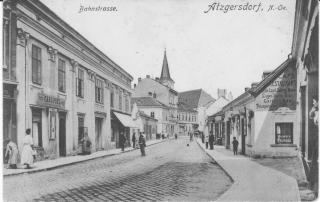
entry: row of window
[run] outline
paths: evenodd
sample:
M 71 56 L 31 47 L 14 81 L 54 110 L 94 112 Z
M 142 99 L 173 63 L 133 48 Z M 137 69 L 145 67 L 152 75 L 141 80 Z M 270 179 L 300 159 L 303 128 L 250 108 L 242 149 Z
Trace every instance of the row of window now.
M 32 82 L 41 86 L 42 82 L 42 65 L 41 48 L 35 45 L 32 45 Z M 63 59 L 59 58 L 58 61 L 58 91 L 65 93 L 66 91 L 66 63 Z M 95 100 L 97 103 L 104 104 L 104 89 L 103 91 L 104 81 L 96 76 L 95 83 Z M 84 98 L 84 69 L 78 68 L 78 72 L 76 79 L 76 96 L 81 97 L 79 98 Z M 125 111 L 129 113 L 129 96 L 125 94 Z M 114 107 L 114 93 L 112 89 L 110 98 L 111 103 L 111 107 Z M 119 93 L 119 110 L 123 110 L 122 107 L 122 93 Z
M 130 113 L 129 105 L 129 101 L 130 97 L 129 95 L 124 93 L 121 91 L 119 91 L 117 92 L 118 96 L 118 106 L 115 106 L 115 92 L 114 88 L 112 88 L 110 94 L 110 106 L 113 108 L 119 107 L 118 108 L 121 112 L 123 109 L 123 98 L 124 96 L 125 108 L 125 112 Z
M 183 114 L 179 114 L 178 117 L 179 121 L 187 121 L 192 122 L 190 121 L 195 122 L 196 122 L 196 117 L 197 116 L 193 115 L 185 114 L 187 115 Z

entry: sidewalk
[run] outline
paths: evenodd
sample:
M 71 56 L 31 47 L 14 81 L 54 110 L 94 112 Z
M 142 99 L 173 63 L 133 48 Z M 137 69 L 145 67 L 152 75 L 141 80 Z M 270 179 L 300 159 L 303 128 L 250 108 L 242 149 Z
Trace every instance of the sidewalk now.
M 300 201 L 299 189 L 295 179 L 278 171 L 261 165 L 252 161 L 247 157 L 240 155 L 234 156 L 232 151 L 226 149 L 222 146 L 216 146 L 215 144 L 214 150 L 206 150 L 204 144 L 202 144 L 201 140 L 197 139 L 197 142 L 201 148 L 207 152 L 228 174 L 234 181 L 234 182 L 230 189 L 221 195 L 218 201 Z
M 4 177 L 26 173 L 30 173 L 48 170 L 68 165 L 70 165 L 98 158 L 116 155 L 119 154 L 126 152 L 132 151 L 135 150 L 131 147 L 127 148 L 126 147 L 124 152 L 123 152 L 119 149 L 115 149 L 103 151 L 98 151 L 93 153 L 89 155 L 81 155 L 62 157 L 55 159 L 35 162 L 32 169 L 26 169 L 22 168 L 14 169 L 9 169 L 3 168 L 3 175 Z M 160 143 L 170 139 L 163 139 L 165 140 L 159 139 L 161 140 L 151 140 L 146 142 L 147 147 L 148 146 Z

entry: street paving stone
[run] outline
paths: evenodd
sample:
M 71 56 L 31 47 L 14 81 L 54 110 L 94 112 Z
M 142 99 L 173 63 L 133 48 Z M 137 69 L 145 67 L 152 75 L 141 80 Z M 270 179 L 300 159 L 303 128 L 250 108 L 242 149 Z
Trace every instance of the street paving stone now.
M 146 148 L 147 156 L 142 158 L 138 150 L 114 156 L 92 160 L 78 164 L 63 167 L 53 170 L 36 173 L 4 177 L 4 200 L 9 201 L 120 201 L 179 201 L 183 200 L 194 201 L 201 201 L 215 200 L 230 187 L 232 182 L 215 162 L 203 152 L 194 141 L 187 147 L 188 140 L 181 137 L 181 139 L 169 141 L 148 147 Z

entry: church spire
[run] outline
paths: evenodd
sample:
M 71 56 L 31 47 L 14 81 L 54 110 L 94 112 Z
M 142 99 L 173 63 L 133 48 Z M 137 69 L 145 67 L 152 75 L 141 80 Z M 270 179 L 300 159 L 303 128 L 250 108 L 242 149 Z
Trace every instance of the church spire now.
M 166 50 L 165 48 L 164 55 L 162 68 L 160 80 L 167 79 L 172 80 L 170 76 L 169 68 L 166 54 Z
M 169 88 L 173 88 L 174 82 L 170 76 L 169 67 L 166 54 L 166 50 L 165 48 L 163 61 L 161 74 L 160 78 L 160 82 L 165 85 L 169 87 Z

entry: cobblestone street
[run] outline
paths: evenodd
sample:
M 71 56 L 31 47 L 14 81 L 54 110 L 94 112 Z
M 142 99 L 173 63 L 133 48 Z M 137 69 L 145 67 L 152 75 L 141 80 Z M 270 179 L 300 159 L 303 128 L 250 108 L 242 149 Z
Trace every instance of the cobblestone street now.
M 109 157 L 92 160 L 82 163 L 64 167 L 58 169 L 36 173 L 5 177 L 4 180 L 4 201 L 24 201 L 28 200 L 45 201 L 92 201 L 121 200 L 125 201 L 148 200 L 214 200 L 225 191 L 229 188 L 232 182 L 226 174 L 200 149 L 198 145 L 193 141 L 188 148 L 186 139 L 181 139 L 169 141 L 151 146 L 146 148 L 147 156 L 141 158 L 139 150 Z

